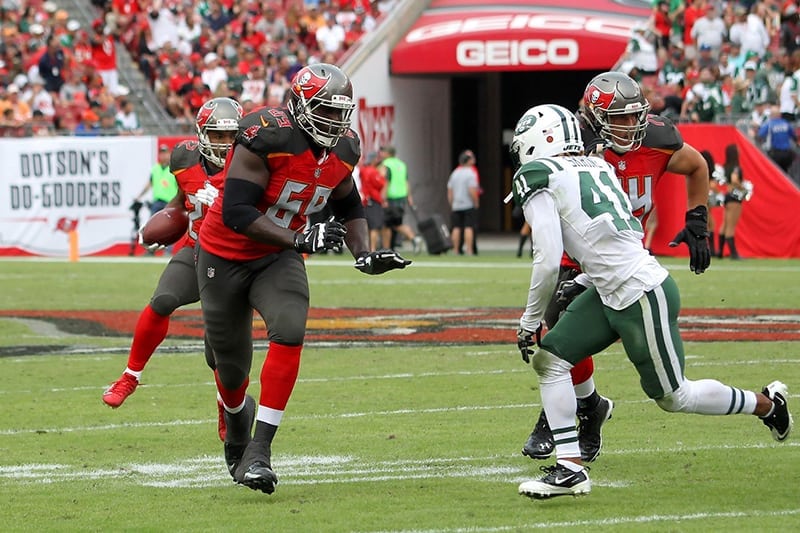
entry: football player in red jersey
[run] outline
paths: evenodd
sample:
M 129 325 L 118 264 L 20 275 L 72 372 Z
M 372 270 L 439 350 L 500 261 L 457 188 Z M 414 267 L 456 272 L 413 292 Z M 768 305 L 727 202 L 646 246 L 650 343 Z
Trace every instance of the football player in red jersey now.
M 216 359 L 218 391 L 224 404 L 227 430 L 224 447 L 225 461 L 235 482 L 271 494 L 278 480 L 271 466 L 271 445 L 296 382 L 304 340 L 309 304 L 309 289 L 303 254 L 340 249 L 345 243 L 356 260 L 354 266 L 366 274 L 379 274 L 411 263 L 390 250 L 370 251 L 368 231 L 362 203 L 351 172 L 360 159 L 360 140 L 350 126 L 354 104 L 351 80 L 337 66 L 320 63 L 301 68 L 292 80 L 287 106 L 259 108 L 243 118 L 225 169 L 224 189 L 209 211 L 198 243 L 197 276 L 207 337 Z M 246 394 L 253 357 L 252 329 L 254 308 L 268 327 L 269 348 L 260 372 L 260 392 L 258 405 Z M 329 205 L 334 215 L 328 220 L 308 226 L 306 217 Z
M 238 102 L 229 98 L 212 98 L 201 107 L 196 118 L 197 141 L 184 141 L 176 145 L 171 155 L 170 170 L 175 176 L 179 186 L 179 193 L 168 205 L 185 208 L 189 214 L 189 223 L 186 235 L 175 247 L 176 251 L 163 271 L 149 304 L 144 308 L 137 322 L 126 368 L 121 377 L 104 392 L 102 399 L 108 405 L 114 408 L 118 407 L 135 391 L 145 366 L 156 349 L 166 337 L 171 315 L 177 308 L 200 301 L 195 270 L 194 246 L 209 205 L 213 203 L 221 186 L 226 155 L 232 144 L 242 115 L 242 109 Z M 219 400 L 220 417 L 219 438 L 224 439 L 224 422 Z M 213 357 L 206 346 L 206 360 L 213 371 L 214 367 Z M 155 250 L 160 245 L 150 245 Z
M 586 87 L 579 116 L 587 154 L 602 154 L 605 160 L 613 165 L 623 189 L 628 194 L 634 214 L 645 226 L 654 206 L 654 192 L 659 181 L 666 172 L 686 175 L 687 199 L 686 227 L 670 242 L 671 247 L 685 241 L 690 251 L 690 269 L 697 274 L 703 273 L 711 263 L 707 229 L 707 205 L 709 186 L 708 167 L 702 155 L 693 147 L 685 143 L 676 127 L 668 118 L 648 114 L 650 107 L 637 82 L 621 72 L 605 72 L 593 78 Z M 583 461 L 591 462 L 599 455 L 602 445 L 601 426 L 611 416 L 613 402 L 597 394 L 593 378 L 593 362 L 590 356 L 572 368 L 571 374 L 578 403 L 578 437 Z M 558 288 L 545 314 L 545 321 L 551 329 L 569 303 L 589 285 L 588 277 L 581 275 L 578 265 L 565 256 L 562 262 Z M 523 454 L 536 459 L 546 459 L 554 450 L 552 433 L 543 410 L 523 449 Z M 536 344 L 537 333 L 519 330 L 518 345 L 521 350 Z

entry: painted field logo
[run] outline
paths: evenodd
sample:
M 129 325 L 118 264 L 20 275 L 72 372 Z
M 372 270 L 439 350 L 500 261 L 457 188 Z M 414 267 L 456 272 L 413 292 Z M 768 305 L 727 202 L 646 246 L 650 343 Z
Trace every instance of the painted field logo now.
M 362 342 L 373 343 L 476 344 L 514 343 L 520 310 L 515 308 L 443 309 L 344 309 L 312 309 L 309 316 L 306 341 L 310 343 L 316 342 L 343 343 Z M 800 311 L 785 309 L 683 309 L 680 320 L 684 341 L 800 341 Z M 131 337 L 139 312 L 134 311 L 0 311 L 0 316 L 25 320 L 29 324 L 43 323 L 62 334 L 119 337 Z M 169 330 L 169 338 L 199 340 L 204 336 L 200 310 L 180 310 L 173 314 Z M 266 334 L 259 318 L 254 324 L 254 336 L 256 340 L 266 340 Z M 7 354 L 14 350 L 2 350 Z

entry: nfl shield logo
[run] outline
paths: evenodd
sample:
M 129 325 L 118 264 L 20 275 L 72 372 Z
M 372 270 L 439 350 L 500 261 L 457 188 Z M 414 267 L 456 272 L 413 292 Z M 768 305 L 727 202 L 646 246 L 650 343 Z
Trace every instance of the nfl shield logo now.
M 210 279 L 215 277 L 215 268 L 213 267 L 208 267 L 207 272 L 207 277 Z
M 321 174 L 321 170 L 320 168 L 316 168 L 314 172 L 314 178 L 317 179 L 319 178 Z
M 624 171 L 626 168 L 626 162 L 623 160 L 622 160 L 618 162 L 618 166 L 619 170 Z

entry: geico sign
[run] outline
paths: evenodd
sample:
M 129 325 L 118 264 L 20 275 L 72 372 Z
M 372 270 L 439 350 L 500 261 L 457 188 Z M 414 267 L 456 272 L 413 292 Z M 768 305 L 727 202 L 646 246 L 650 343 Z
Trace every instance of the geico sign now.
M 579 47 L 577 41 L 570 39 L 554 39 L 550 40 L 534 39 L 524 40 L 493 40 L 489 41 L 467 40 L 458 43 L 456 49 L 456 59 L 458 64 L 467 67 L 525 65 L 571 65 L 577 63 L 579 56 Z
M 529 14 L 510 13 L 496 15 L 475 17 L 471 16 L 458 17 L 457 13 L 452 20 L 423 24 L 415 28 L 406 35 L 405 41 L 411 43 L 445 37 L 483 32 L 501 32 L 518 31 L 527 32 L 531 30 L 542 32 L 562 32 L 573 35 L 582 32 L 616 36 L 627 40 L 630 36 L 635 19 L 590 16 L 573 14 Z

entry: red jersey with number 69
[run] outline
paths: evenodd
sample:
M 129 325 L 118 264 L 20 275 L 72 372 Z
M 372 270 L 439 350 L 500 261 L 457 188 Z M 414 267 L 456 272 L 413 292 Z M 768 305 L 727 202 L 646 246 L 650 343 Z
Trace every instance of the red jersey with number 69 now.
M 263 196 L 256 207 L 278 226 L 298 231 L 305 227 L 307 216 L 324 208 L 334 188 L 351 176 L 353 169 L 360 159 L 360 142 L 356 133 L 351 130 L 341 138 L 331 151 L 324 153 L 322 159 L 317 159 L 311 149 L 308 138 L 285 107 L 266 107 L 254 111 L 241 119 L 233 149 L 244 148 L 263 158 L 270 175 Z M 199 241 L 204 250 L 225 259 L 236 261 L 249 261 L 282 251 L 280 247 L 258 242 L 225 226 L 222 219 L 224 188 L 207 214 Z M 226 178 L 231 159 L 230 155 L 224 171 Z
M 189 216 L 189 224 L 187 232 L 187 240 L 181 244 L 193 247 L 198 237 L 203 220 L 208 208 L 196 199 L 195 194 L 199 189 L 203 189 L 207 181 L 220 190 L 222 186 L 223 174 L 221 170 L 214 174 L 209 174 L 206 168 L 213 168 L 204 159 L 198 149 L 198 141 L 183 141 L 176 145 L 171 155 L 170 162 L 170 171 L 175 177 L 179 187 L 184 192 L 185 198 L 184 204 Z

